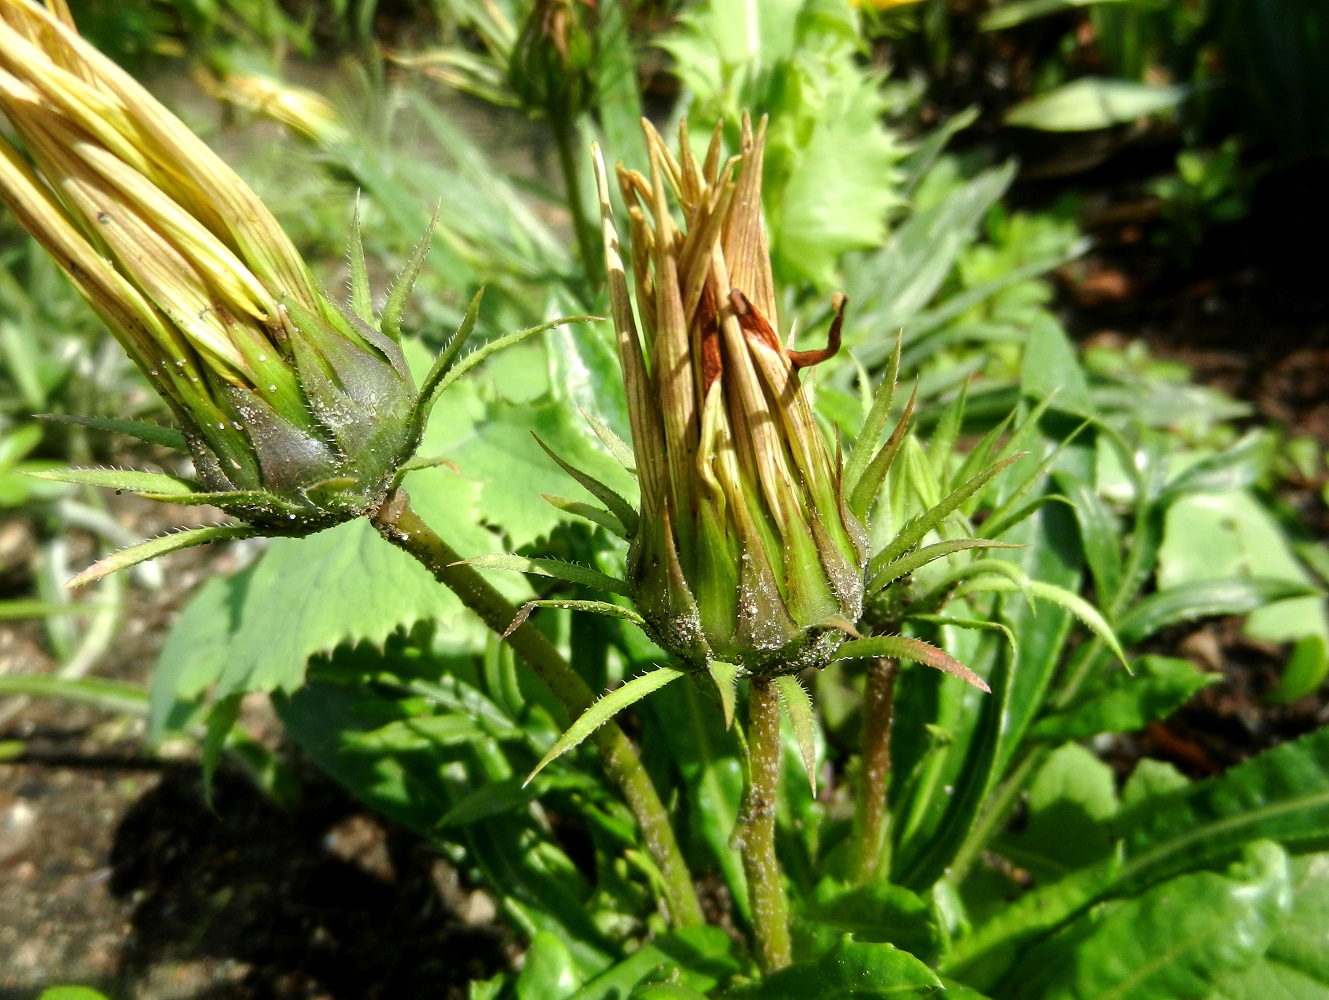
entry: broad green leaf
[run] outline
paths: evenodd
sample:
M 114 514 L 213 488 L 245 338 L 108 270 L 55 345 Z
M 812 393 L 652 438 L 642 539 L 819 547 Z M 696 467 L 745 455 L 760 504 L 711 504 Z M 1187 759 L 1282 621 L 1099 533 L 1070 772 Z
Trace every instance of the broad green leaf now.
M 1154 796 L 1166 796 L 1190 785 L 1190 780 L 1170 763 L 1149 758 L 1141 758 L 1137 763 L 1122 789 L 1121 804 L 1122 809 L 1129 809 Z
M 1117 809 L 1115 778 L 1111 769 L 1088 750 L 1076 743 L 1066 743 L 1049 755 L 1030 783 L 1027 800 L 1028 818 L 1022 829 L 999 840 L 996 850 L 1043 881 L 1050 881 L 1103 860 L 1110 854 L 1111 839 L 1107 823 Z
M 1317 635 L 1307 635 L 1297 641 L 1284 667 L 1278 686 L 1267 696 L 1273 703 L 1288 703 L 1316 691 L 1329 672 L 1329 653 L 1324 639 Z
M 1268 838 L 1292 845 L 1312 843 L 1329 835 L 1329 727 L 1259 754 L 1218 777 L 1195 783 L 1166 796 L 1149 798 L 1131 810 L 1120 813 L 1115 824 L 1126 845 L 1126 862 L 1120 879 L 1127 885 L 1146 883 L 1231 855 L 1247 842 Z
M 55 986 L 46 989 L 39 995 L 38 1000 L 108 1000 L 107 996 L 96 990 L 81 986 Z
M 942 935 L 930 903 L 915 893 L 884 881 L 848 888 L 827 881 L 817 887 L 815 900 L 807 906 L 807 917 L 839 932 L 852 934 L 855 941 L 869 943 L 888 942 L 924 961 L 934 962 L 942 947 Z
M 1118 620 L 1118 631 L 1127 643 L 1139 642 L 1168 625 L 1210 617 L 1249 614 L 1273 602 L 1314 595 L 1318 593 L 1315 588 L 1303 583 L 1267 577 L 1249 577 L 1233 579 L 1188 582 L 1148 595 L 1132 605 Z
M 246 524 L 222 524 L 176 531 L 120 550 L 99 560 L 69 580 L 65 587 L 73 588 L 82 586 L 129 567 L 189 547 L 219 541 L 257 537 L 262 532 Z
M 570 1000 L 617 1000 L 630 995 L 636 997 L 634 987 L 677 973 L 680 987 L 705 995 L 744 969 L 745 964 L 732 937 L 716 926 L 702 926 L 684 929 L 660 936 L 636 949 L 630 956 L 599 975 L 574 995 Z
M 1185 495 L 1170 506 L 1166 514 L 1163 543 L 1159 551 L 1158 586 L 1161 594 L 1189 583 L 1254 578 L 1280 579 L 1309 586 L 1313 580 L 1293 555 L 1286 532 L 1266 508 L 1247 491 Z M 1323 600 L 1315 597 L 1286 601 L 1272 596 L 1265 599 L 1272 606 L 1253 605 L 1227 614 L 1249 614 L 1244 631 L 1253 637 L 1277 642 L 1295 640 L 1307 635 L 1318 635 L 1329 643 L 1329 625 Z
M 650 672 L 635 677 L 602 697 L 583 713 L 555 743 L 526 778 L 527 783 L 551 762 L 577 746 L 592 733 L 616 714 L 651 693 L 683 676 L 684 672 L 668 666 L 660 666 Z
M 581 984 L 581 978 L 574 959 L 561 939 L 555 934 L 548 932 L 539 932 L 533 937 L 525 955 L 525 960 L 515 986 L 517 1000 L 563 1000 L 574 993 Z
M 1063 328 L 1050 314 L 1043 312 L 1032 324 L 1022 363 L 1021 376 L 1021 390 L 1024 395 L 1040 401 L 1051 399 L 1054 408 L 1086 417 L 1093 416 L 1095 411 L 1090 395 L 1087 377 L 1074 348 Z
M 1124 123 L 1177 106 L 1189 93 L 1189 87 L 1174 85 L 1154 85 L 1114 79 L 1085 77 L 1021 102 L 1006 112 L 1004 119 L 1006 124 L 1047 131 L 1090 131 Z
M 888 943 L 868 943 L 856 941 L 852 935 L 845 935 L 835 947 L 816 962 L 799 963 L 768 976 L 758 987 L 734 995 L 755 1000 L 900 1000 L 934 998 L 941 993 L 941 984 L 935 973 L 920 960 Z
M 1054 474 L 1055 484 L 1072 506 L 1080 531 L 1081 546 L 1097 592 L 1106 601 L 1118 592 L 1123 572 L 1121 527 L 1118 518 L 1090 482 L 1076 475 Z
M 1179 876 L 1130 900 L 1113 903 L 1081 916 L 1059 935 L 1029 951 L 1005 979 L 1008 988 L 995 990 L 996 995 L 1043 1000 L 1204 1000 L 1213 992 L 1217 980 L 1224 974 L 1247 967 L 1262 955 L 1285 920 L 1291 901 L 1287 855 L 1276 845 L 1265 841 L 1252 845 L 1245 861 L 1227 875 L 1205 872 Z
M 1274 448 L 1274 438 L 1267 430 L 1253 430 L 1235 444 L 1212 456 L 1203 459 L 1187 467 L 1167 484 L 1159 500 L 1166 505 L 1183 496 L 1194 493 L 1227 493 L 1253 486 L 1266 474 L 1272 461 Z
M 1188 660 L 1170 657 L 1146 656 L 1137 661 L 1135 672 L 1129 675 L 1121 671 L 1114 672 L 1106 683 L 1064 710 L 1040 720 L 1029 730 L 1032 738 L 1050 741 L 1088 739 L 1100 733 L 1133 732 L 1144 728 L 1149 722 L 1169 716 L 1199 690 L 1222 679 L 1221 675 L 1200 673 Z

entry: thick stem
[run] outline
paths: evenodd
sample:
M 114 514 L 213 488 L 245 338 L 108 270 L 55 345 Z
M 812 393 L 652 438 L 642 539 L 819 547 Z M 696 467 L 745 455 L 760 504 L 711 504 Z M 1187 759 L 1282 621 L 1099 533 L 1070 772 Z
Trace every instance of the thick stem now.
M 880 865 L 887 807 L 886 796 L 890 765 L 890 746 L 895 682 L 898 675 L 898 663 L 893 659 L 882 657 L 873 661 L 868 670 L 862 710 L 864 714 L 862 753 L 863 771 L 857 806 L 858 854 L 856 881 L 862 885 L 873 880 Z
M 590 737 L 600 752 L 605 769 L 622 792 L 639 825 L 645 844 L 662 875 L 672 923 L 677 927 L 700 925 L 704 922 L 695 891 L 666 810 L 630 741 L 616 723 L 609 721 Z M 388 541 L 416 559 L 497 634 L 504 634 L 518 611 L 473 568 L 458 564 L 461 557 L 410 508 L 404 491 L 391 496 L 373 521 L 378 531 Z M 594 693 L 541 631 L 525 623 L 506 637 L 509 644 L 555 695 L 574 720 L 594 702 Z
M 780 765 L 779 698 L 775 685 L 767 678 L 753 678 L 750 682 L 750 709 L 747 739 L 750 765 L 750 775 L 742 849 L 751 907 L 758 962 L 763 972 L 769 974 L 791 964 L 792 948 L 775 846 L 775 818 Z
M 605 278 L 603 257 L 600 248 L 598 228 L 592 225 L 585 211 L 580 182 L 581 173 L 577 169 L 575 146 L 576 127 L 574 122 L 555 119 L 551 121 L 565 184 L 567 202 L 584 271 L 593 295 L 596 290 L 602 287 Z

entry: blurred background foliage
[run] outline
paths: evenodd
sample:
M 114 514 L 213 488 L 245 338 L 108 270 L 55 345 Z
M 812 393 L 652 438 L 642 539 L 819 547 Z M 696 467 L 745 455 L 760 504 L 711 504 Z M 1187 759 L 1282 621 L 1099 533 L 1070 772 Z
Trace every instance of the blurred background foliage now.
M 791 746 L 779 837 L 794 904 L 797 956 L 815 969 L 865 942 L 891 940 L 916 961 L 995 997 L 1089 996 L 1124 987 L 1111 957 L 1124 941 L 1182 957 L 1125 996 L 1241 997 L 1291 970 L 1329 997 L 1324 960 L 1304 955 L 1305 919 L 1325 907 L 1324 730 L 1315 730 L 1327 667 L 1326 435 L 1203 382 L 1158 340 L 1095 336 L 1094 306 L 1148 298 L 1119 260 L 1136 253 L 1158 287 L 1191 286 L 1280 188 L 1298 198 L 1329 153 L 1329 7 L 1317 0 L 920 0 L 914 3 L 517 0 L 192 0 L 71 3 L 82 32 L 140 76 L 240 169 L 332 288 L 348 280 L 342 253 L 357 197 L 372 274 L 395 275 L 436 207 L 440 225 L 410 308 L 410 361 L 425 367 L 483 287 L 482 340 L 568 312 L 607 311 L 586 148 L 594 138 L 611 162 L 645 163 L 637 118 L 688 119 L 699 146 L 717 121 L 733 149 L 742 112 L 770 115 L 766 203 L 784 329 L 800 348 L 824 343 L 832 290 L 849 295 L 843 353 L 812 380 L 825 429 L 849 446 L 902 333 L 899 380 L 917 385 L 916 426 L 881 494 L 896 529 L 994 458 L 1029 452 L 938 529 L 1021 543 L 1022 550 L 960 552 L 886 589 L 874 611 L 881 629 L 936 641 L 993 683 L 990 700 L 911 667 L 898 677 L 887 844 L 876 880 L 855 881 L 853 791 L 862 785 L 865 670 L 843 663 L 815 678 L 819 760 L 831 791 L 812 797 Z M 653 873 L 628 816 L 586 752 L 521 784 L 568 720 L 453 598 L 361 524 L 240 551 L 238 573 L 210 575 L 169 630 L 149 686 L 96 678 L 122 631 L 126 588 L 163 586 L 156 566 L 72 596 L 60 586 L 87 556 L 134 540 L 102 496 L 20 475 L 53 463 L 153 465 L 161 456 L 86 432 L 75 418 L 107 413 L 166 419 L 160 404 L 50 262 L 4 216 L 0 221 L 0 514 L 23 529 L 6 553 L 0 618 L 40 620 L 56 679 L 0 675 L 0 694 L 64 696 L 145 717 L 154 743 L 180 733 L 203 740 L 209 768 L 224 752 L 278 799 L 292 792 L 283 763 L 234 724 L 242 696 L 270 692 L 294 746 L 384 814 L 424 836 L 499 900 L 499 918 L 530 943 L 522 973 L 471 988 L 473 997 L 627 996 L 662 962 L 682 963 L 681 996 L 712 992 L 748 969 L 726 933 L 662 936 Z M 601 324 L 553 331 L 501 354 L 443 399 L 423 447 L 456 466 L 416 471 L 406 483 L 421 512 L 464 555 L 509 551 L 615 566 L 625 557 L 614 538 L 538 497 L 571 489 L 529 432 L 598 475 L 617 471 L 580 410 L 629 435 L 610 328 Z M 678 686 L 645 703 L 635 724 L 654 778 L 673 793 L 690 862 L 721 888 L 733 926 L 749 921 L 743 875 L 730 845 L 743 785 L 736 739 L 694 689 Z M 538 619 L 598 690 L 663 655 L 631 630 L 543 610 Z M 1248 667 L 1253 648 L 1265 680 L 1242 710 L 1260 721 L 1227 749 L 1166 721 Z M 1204 925 L 1132 938 L 1175 897 Z M 1323 233 L 1323 192 L 1274 229 Z M 513 598 L 587 595 L 524 578 L 495 581 Z M 576 855 L 554 831 L 571 822 L 587 844 Z M 814 997 L 795 983 L 745 995 Z M 1133 678 L 1113 658 L 1111 635 L 1125 646 Z M 1229 621 L 1221 649 L 1201 622 Z M 882 975 L 924 974 L 897 959 Z

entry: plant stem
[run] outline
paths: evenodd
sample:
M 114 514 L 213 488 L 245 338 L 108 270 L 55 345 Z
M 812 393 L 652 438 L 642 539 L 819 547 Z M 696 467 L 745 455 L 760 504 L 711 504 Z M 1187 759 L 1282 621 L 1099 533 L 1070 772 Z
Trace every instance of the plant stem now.
M 567 204 L 570 213 L 584 272 L 593 296 L 604 283 L 604 264 L 600 247 L 597 227 L 592 225 L 586 214 L 577 166 L 575 147 L 576 126 L 572 120 L 550 119 L 554 135 L 565 185 Z
M 745 825 L 742 844 L 744 865 L 751 907 L 758 963 L 763 973 L 769 974 L 791 964 L 792 949 L 775 845 L 775 817 L 780 765 L 779 696 L 774 684 L 767 678 L 752 678 L 749 683 L 750 696 L 748 734 L 750 783 L 747 795 Z
M 691 877 L 680 850 L 666 810 L 633 745 L 616 723 L 609 721 L 592 735 L 610 779 L 618 785 L 639 825 L 646 846 L 662 875 L 671 919 L 675 927 L 696 926 L 704 922 Z M 400 490 L 385 503 L 373 521 L 381 536 L 419 561 L 491 629 L 502 636 L 516 616 L 518 610 L 472 568 L 458 563 L 461 557 L 410 508 L 405 492 Z M 542 632 L 525 623 L 506 637 L 509 644 L 555 695 L 574 720 L 594 702 L 594 693 Z
M 1006 778 L 989 797 L 986 806 L 977 818 L 948 868 L 947 880 L 956 886 L 960 883 L 994 833 L 1005 821 L 1010 811 L 1014 807 L 1030 776 L 1047 757 L 1049 750 L 1046 746 L 1036 746 L 1028 751 L 1008 773 Z
M 886 789 L 890 766 L 890 738 L 892 723 L 894 687 L 898 673 L 898 662 L 892 658 L 879 657 L 872 662 L 868 671 L 862 709 L 864 717 L 862 750 L 863 772 L 859 793 L 857 813 L 858 855 L 856 882 L 864 885 L 874 879 L 881 861 L 882 844 L 886 818 Z

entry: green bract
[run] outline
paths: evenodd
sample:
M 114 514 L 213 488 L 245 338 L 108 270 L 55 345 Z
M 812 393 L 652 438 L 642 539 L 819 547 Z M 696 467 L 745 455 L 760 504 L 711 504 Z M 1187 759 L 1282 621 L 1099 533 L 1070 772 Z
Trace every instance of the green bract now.
M 677 161 L 649 125 L 650 175 L 618 171 L 631 225 L 633 273 L 643 336 L 638 333 L 609 204 L 604 166 L 597 162 L 610 292 L 641 489 L 640 523 L 630 537 L 627 578 L 630 593 L 653 639 L 689 663 L 723 660 L 760 675 L 788 673 L 827 662 L 861 613 L 868 535 L 843 496 L 840 468 L 815 422 L 797 370 L 827 358 L 838 348 L 838 315 L 826 351 L 787 352 L 777 336 L 774 290 L 761 205 L 764 122 L 755 133 L 745 122 L 740 155 L 722 166 L 718 128 L 704 163 L 696 162 L 683 130 Z

